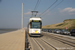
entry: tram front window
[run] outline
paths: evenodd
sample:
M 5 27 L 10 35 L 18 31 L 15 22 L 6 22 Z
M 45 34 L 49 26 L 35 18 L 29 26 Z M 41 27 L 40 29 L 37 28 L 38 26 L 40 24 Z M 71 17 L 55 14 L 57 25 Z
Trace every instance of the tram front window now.
M 41 28 L 41 23 L 39 22 L 32 22 L 31 27 L 32 28 Z

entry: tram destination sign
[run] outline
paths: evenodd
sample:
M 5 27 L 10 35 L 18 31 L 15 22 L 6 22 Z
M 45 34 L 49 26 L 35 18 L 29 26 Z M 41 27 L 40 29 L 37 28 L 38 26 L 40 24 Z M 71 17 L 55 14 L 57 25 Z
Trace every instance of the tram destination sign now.
M 33 22 L 39 22 L 39 20 L 33 20 Z

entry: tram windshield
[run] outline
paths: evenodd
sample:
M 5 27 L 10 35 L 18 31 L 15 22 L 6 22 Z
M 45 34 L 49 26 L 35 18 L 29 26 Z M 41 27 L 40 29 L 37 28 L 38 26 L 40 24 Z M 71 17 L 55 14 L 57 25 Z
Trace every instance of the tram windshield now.
M 41 22 L 31 22 L 31 28 L 41 28 Z

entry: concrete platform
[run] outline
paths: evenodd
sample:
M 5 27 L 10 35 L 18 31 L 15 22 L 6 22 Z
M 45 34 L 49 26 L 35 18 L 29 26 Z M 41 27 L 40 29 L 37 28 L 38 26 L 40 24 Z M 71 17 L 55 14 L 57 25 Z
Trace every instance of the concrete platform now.
M 25 29 L 24 32 L 21 32 L 21 30 L 17 30 L 15 31 L 9 32 L 2 34 L 0 34 L 0 50 L 25 50 Z

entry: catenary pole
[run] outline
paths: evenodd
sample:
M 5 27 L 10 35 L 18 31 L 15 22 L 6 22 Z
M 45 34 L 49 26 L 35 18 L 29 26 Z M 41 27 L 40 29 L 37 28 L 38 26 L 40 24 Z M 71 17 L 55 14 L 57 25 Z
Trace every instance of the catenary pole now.
M 22 21 L 21 25 L 22 29 L 21 32 L 23 32 L 23 2 L 22 5 L 22 19 L 21 23 Z

